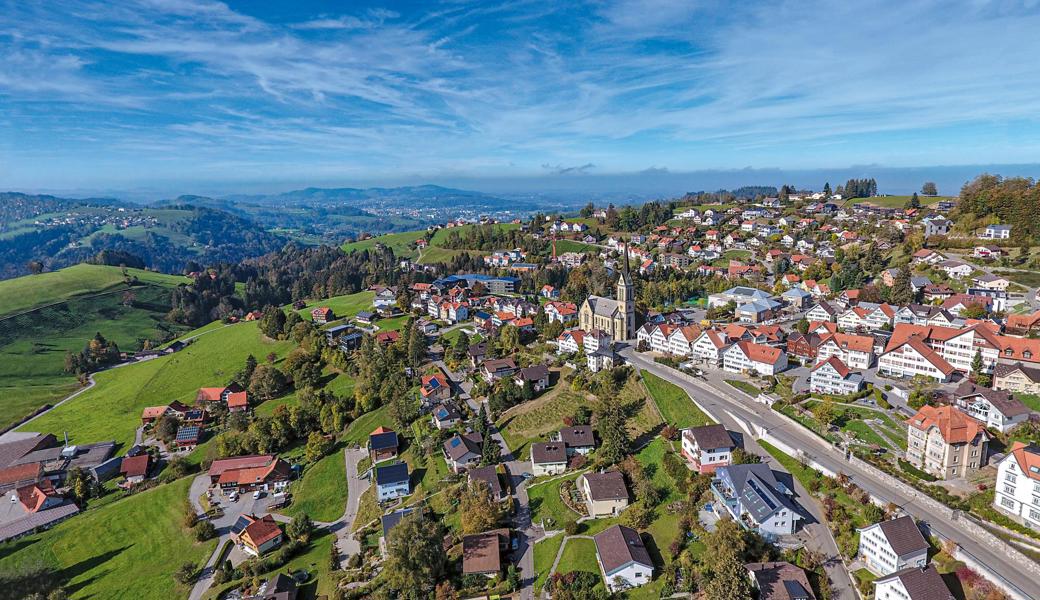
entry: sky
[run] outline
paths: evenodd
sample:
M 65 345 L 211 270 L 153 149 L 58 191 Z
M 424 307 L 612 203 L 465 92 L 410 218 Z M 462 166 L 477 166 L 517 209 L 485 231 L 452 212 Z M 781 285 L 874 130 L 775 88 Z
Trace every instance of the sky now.
M 207 0 L 0 0 L 0 189 L 39 191 L 182 193 L 281 191 L 298 187 L 462 182 L 473 188 L 648 188 L 657 180 L 696 187 L 699 174 L 726 172 L 735 187 L 745 173 L 783 176 L 914 168 L 925 177 L 932 166 L 1019 165 L 1008 170 L 1035 174 L 1040 158 L 1040 2 L 926 1 L 817 2 L 812 0 L 738 2 L 637 0 L 630 2 L 464 1 L 366 4 L 358 1 L 218 2 Z

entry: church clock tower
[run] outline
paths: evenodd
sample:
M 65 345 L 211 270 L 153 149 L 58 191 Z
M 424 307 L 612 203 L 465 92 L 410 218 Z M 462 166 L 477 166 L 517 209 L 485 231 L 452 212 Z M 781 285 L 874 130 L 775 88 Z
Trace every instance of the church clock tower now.
M 625 340 L 632 339 L 635 335 L 635 292 L 629 268 L 628 247 L 626 243 L 624 250 L 625 256 L 624 268 L 616 285 L 616 297 L 618 304 L 619 316 L 623 319 L 623 323 L 617 328 L 620 335 L 615 337 Z

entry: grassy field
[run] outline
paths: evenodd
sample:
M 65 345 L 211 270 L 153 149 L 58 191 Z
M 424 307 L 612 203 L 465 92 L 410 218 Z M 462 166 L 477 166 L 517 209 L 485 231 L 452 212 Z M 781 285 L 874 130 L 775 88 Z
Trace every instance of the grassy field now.
M 347 428 L 343 437 L 343 441 L 348 444 L 355 443 L 361 445 L 365 445 L 371 432 L 381 426 L 388 428 L 393 429 L 393 423 L 386 406 L 384 406 L 372 411 L 366 413 L 351 423 Z
M 333 452 L 306 468 L 300 480 L 293 485 L 292 492 L 293 502 L 284 512 L 287 516 L 294 517 L 305 514 L 315 521 L 332 522 L 342 516 L 347 499 L 347 486 L 343 448 L 337 445 Z
M 565 536 L 561 533 L 552 537 L 541 540 L 534 545 L 534 566 L 537 577 L 534 584 L 535 593 L 539 593 L 548 577 L 554 561 L 563 542 Z
M 1015 394 L 1015 398 L 1023 402 L 1029 408 L 1034 411 L 1040 412 L 1040 395 L 1028 394 Z
M 262 362 L 270 352 L 282 357 L 293 345 L 288 341 L 272 341 L 261 335 L 255 323 L 242 323 L 212 330 L 178 353 L 95 374 L 96 386 L 20 429 L 30 431 L 52 432 L 58 435 L 67 430 L 73 440 L 80 443 L 113 440 L 128 445 L 133 442 L 135 430 L 140 424 L 140 413 L 143 408 L 176 400 L 192 404 L 199 387 L 225 385 L 244 363 L 250 353 Z
M 997 270 L 992 271 L 997 275 L 1004 277 L 1011 281 L 1030 288 L 1040 287 L 1040 273 L 1033 271 L 1009 270 Z
M 762 391 L 746 381 L 734 379 L 727 379 L 726 382 L 736 388 L 753 397 L 757 397 Z
M 134 289 L 135 300 L 133 306 L 124 306 L 122 292 L 78 297 L 0 320 L 0 392 L 2 411 L 0 427 L 13 422 L 45 404 L 56 402 L 78 387 L 74 377 L 64 372 L 64 357 L 67 352 L 79 353 L 97 332 L 116 342 L 123 351 L 136 351 L 144 338 L 158 342 L 187 330 L 164 319 L 169 307 L 169 288 L 155 286 L 141 286 Z
M 312 536 L 306 551 L 296 556 L 283 566 L 264 575 L 260 579 L 265 579 L 278 573 L 297 573 L 304 570 L 309 577 L 300 585 L 296 600 L 314 600 L 322 596 L 326 597 L 334 591 L 334 584 L 328 564 L 328 559 L 334 538 L 333 534 L 326 531 L 316 531 Z M 239 580 L 218 586 L 213 586 L 203 598 L 207 600 L 218 598 L 227 591 L 241 586 L 243 581 Z
M 413 258 L 417 256 L 417 252 L 412 246 L 417 240 L 425 235 L 425 230 L 421 231 L 412 231 L 386 234 L 359 241 L 344 244 L 342 247 L 344 251 L 350 252 L 376 248 L 376 244 L 382 244 L 393 250 L 395 256 Z
M 883 196 L 868 198 L 859 198 L 849 199 L 847 205 L 864 204 L 871 204 L 886 208 L 903 208 L 912 197 L 909 195 L 894 195 L 892 196 Z M 919 199 L 921 207 L 930 206 L 945 200 L 950 201 L 955 200 L 955 197 L 943 196 L 928 197 L 919 195 Z
M 678 428 L 685 428 L 711 424 L 715 422 L 700 410 L 690 399 L 688 394 L 681 388 L 647 371 L 642 371 L 641 374 L 647 389 L 654 400 L 666 423 L 670 424 Z
M 558 573 L 567 573 L 573 571 L 584 571 L 599 575 L 599 569 L 596 558 L 596 546 L 593 540 L 581 538 L 573 538 L 567 540 L 557 568 Z
M 594 252 L 598 253 L 601 249 L 596 246 L 573 240 L 557 240 L 556 245 L 557 253 L 560 254 L 567 252 L 574 252 L 581 253 Z
M 559 430 L 563 424 L 562 420 L 564 416 L 572 415 L 580 405 L 594 407 L 597 401 L 593 398 L 570 390 L 567 382 L 561 382 L 537 399 L 524 403 L 504 412 L 497 422 L 498 428 L 515 456 L 519 457 L 524 456 L 529 444 L 544 439 L 548 434 Z
M 528 487 L 528 495 L 532 518 L 533 522 L 544 523 L 547 529 L 562 529 L 569 523 L 576 522 L 580 516 L 564 504 L 560 496 L 560 489 L 564 481 L 577 479 L 579 473 L 575 473 L 546 483 L 536 484 Z
M 308 301 L 306 307 L 297 311 L 305 320 L 311 320 L 311 310 L 316 307 L 328 307 L 332 309 L 337 319 L 354 317 L 359 312 L 363 310 L 372 310 L 372 305 L 375 295 L 373 291 L 364 291 L 353 294 L 337 296 L 325 299 Z
M 124 277 L 120 267 L 84 264 L 80 264 L 57 271 L 21 277 L 0 282 L 0 315 L 6 315 L 65 300 L 74 296 L 103 291 L 123 285 Z M 186 277 L 170 275 L 135 269 L 127 269 L 129 275 L 136 276 L 141 282 L 170 286 L 190 282 Z
M 215 548 L 216 540 L 201 544 L 193 543 L 188 532 L 182 528 L 181 507 L 191 481 L 186 479 L 125 498 L 75 517 L 47 531 L 0 546 L 0 572 L 32 564 L 43 564 L 56 570 L 58 578 L 65 580 L 72 599 L 113 600 L 121 598 L 165 598 L 186 597 L 188 589 L 173 582 L 171 572 L 186 561 L 203 562 Z

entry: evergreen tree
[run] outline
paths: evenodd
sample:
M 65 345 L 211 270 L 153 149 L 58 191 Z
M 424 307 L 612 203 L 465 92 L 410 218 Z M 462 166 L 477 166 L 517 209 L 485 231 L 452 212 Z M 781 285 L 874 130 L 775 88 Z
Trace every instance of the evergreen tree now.
M 832 192 L 831 187 L 829 182 L 826 182 L 823 188 L 823 193 L 826 198 L 829 198 L 832 194 Z
M 916 191 L 907 202 L 905 206 L 906 209 L 916 209 L 920 208 L 920 201 Z
M 427 348 L 424 335 L 419 329 L 417 325 L 413 325 L 410 329 L 410 334 L 407 347 L 408 362 L 413 368 L 417 368 L 426 358 L 427 354 Z
M 913 302 L 915 296 L 911 282 L 910 272 L 908 267 L 901 267 L 895 279 L 889 295 L 891 302 L 898 305 L 905 305 Z
M 611 402 L 606 405 L 597 422 L 598 432 L 602 443 L 599 454 L 607 463 L 615 464 L 623 460 L 629 451 L 630 440 L 626 425 L 626 416 L 624 407 L 618 402 Z
M 481 453 L 481 465 L 493 465 L 498 463 L 500 459 L 501 449 L 499 443 L 489 434 L 484 437 Z

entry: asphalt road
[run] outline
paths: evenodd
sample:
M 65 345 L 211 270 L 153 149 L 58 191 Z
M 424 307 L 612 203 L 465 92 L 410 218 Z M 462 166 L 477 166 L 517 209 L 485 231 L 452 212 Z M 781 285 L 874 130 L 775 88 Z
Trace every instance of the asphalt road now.
M 767 406 L 749 401 L 738 401 L 741 396 L 735 389 L 725 389 L 721 378 L 710 372 L 704 382 L 693 383 L 677 375 L 672 369 L 656 363 L 650 358 L 638 354 L 631 348 L 625 348 L 620 353 L 630 364 L 653 373 L 681 387 L 713 413 L 720 414 L 726 411 L 737 418 L 766 429 L 769 433 L 793 448 L 802 448 L 807 456 L 832 471 L 845 473 L 858 485 L 872 495 L 897 505 L 920 521 L 925 521 L 933 532 L 953 541 L 1031 598 L 1040 598 L 1040 579 L 1025 569 L 1014 559 L 967 534 L 956 521 L 932 512 L 917 503 L 913 497 L 890 487 L 869 471 L 846 461 L 840 451 L 823 445 L 810 431 L 789 424 Z

